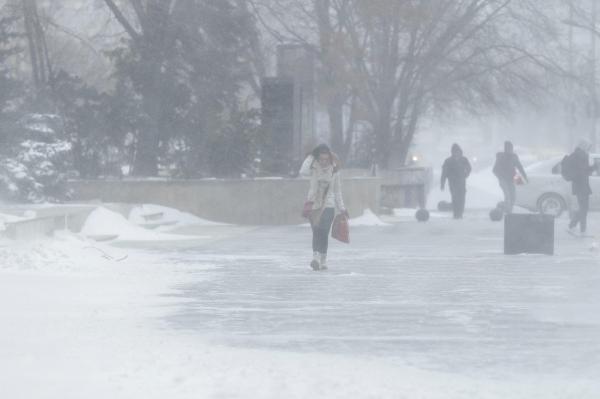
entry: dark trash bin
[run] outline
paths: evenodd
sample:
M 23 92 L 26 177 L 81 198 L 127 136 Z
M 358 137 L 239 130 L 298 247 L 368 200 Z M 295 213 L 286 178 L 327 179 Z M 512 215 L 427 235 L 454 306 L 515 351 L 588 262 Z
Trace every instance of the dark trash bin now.
M 504 253 L 508 255 L 511 254 L 539 254 L 554 255 L 554 217 L 549 215 L 535 214 L 509 214 L 505 216 L 504 225 Z

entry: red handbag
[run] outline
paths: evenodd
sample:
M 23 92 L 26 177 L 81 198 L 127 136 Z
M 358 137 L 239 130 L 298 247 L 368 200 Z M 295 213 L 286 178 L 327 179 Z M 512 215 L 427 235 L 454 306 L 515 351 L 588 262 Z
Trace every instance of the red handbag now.
M 333 223 L 331 235 L 333 238 L 344 243 L 350 243 L 349 236 L 349 227 L 348 218 L 342 214 L 338 214 L 335 218 Z

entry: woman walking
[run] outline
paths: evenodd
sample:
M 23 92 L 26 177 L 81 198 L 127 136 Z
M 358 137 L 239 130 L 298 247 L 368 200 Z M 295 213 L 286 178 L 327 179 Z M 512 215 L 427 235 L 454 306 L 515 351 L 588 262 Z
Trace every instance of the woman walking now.
M 313 161 L 310 166 L 310 187 L 302 215 L 310 220 L 313 236 L 312 246 L 313 250 L 313 258 L 311 264 L 312 270 L 326 270 L 329 235 L 334 218 L 336 213 L 348 216 L 343 200 L 341 186 L 341 179 L 339 169 L 332 153 L 327 145 L 323 144 L 315 148 L 312 153 Z

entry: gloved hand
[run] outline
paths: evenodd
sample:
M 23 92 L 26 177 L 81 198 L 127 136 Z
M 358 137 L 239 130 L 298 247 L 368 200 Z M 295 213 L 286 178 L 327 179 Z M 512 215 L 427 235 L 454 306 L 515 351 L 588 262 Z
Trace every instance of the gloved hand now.
M 306 201 L 308 202 L 305 202 L 302 213 L 302 215 L 304 218 L 308 218 L 309 217 L 313 207 L 314 202 L 310 201 Z

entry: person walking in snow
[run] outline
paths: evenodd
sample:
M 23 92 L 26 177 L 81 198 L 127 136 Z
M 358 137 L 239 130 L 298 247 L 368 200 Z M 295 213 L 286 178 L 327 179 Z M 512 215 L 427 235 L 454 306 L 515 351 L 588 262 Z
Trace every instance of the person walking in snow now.
M 516 188 L 514 179 L 518 171 L 526 183 L 528 180 L 527 175 L 522 165 L 518 156 L 514 151 L 514 147 L 511 141 L 505 141 L 504 146 L 504 151 L 497 153 L 493 171 L 494 175 L 498 178 L 499 183 L 504 195 L 504 209 L 505 213 L 512 213 L 513 208 L 516 200 Z
M 346 211 L 342 195 L 340 170 L 335 162 L 333 154 L 327 145 L 323 144 L 315 148 L 312 153 L 313 162 L 310 163 L 310 186 L 302 215 L 310 220 L 313 238 L 312 242 L 313 256 L 311 266 L 313 270 L 327 270 L 327 259 L 329 235 L 335 215 L 339 213 L 348 217 L 348 212 Z
M 587 228 L 587 216 L 589 208 L 589 198 L 592 193 L 589 180 L 589 177 L 595 169 L 595 165 L 590 165 L 589 158 L 589 151 L 592 145 L 586 140 L 582 140 L 570 156 L 568 162 L 570 171 L 572 186 L 572 193 L 577 197 L 578 208 L 569 224 L 569 229 L 573 229 L 579 224 L 581 233 L 584 234 Z
M 441 183 L 441 190 L 444 191 L 446 181 L 448 181 L 452 199 L 453 215 L 455 219 L 462 219 L 464 213 L 466 196 L 466 180 L 470 174 L 472 169 L 468 160 L 463 154 L 461 147 L 455 143 L 451 149 L 451 156 L 445 160 L 442 168 Z

